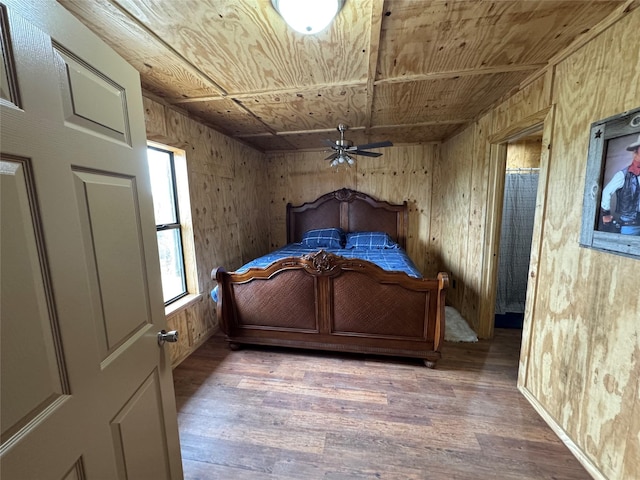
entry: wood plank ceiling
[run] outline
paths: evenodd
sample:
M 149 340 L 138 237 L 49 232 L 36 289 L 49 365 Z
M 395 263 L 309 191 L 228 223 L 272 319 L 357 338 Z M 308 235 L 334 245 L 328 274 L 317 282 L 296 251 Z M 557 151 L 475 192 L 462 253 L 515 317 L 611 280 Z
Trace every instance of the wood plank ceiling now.
M 397 145 L 445 140 L 546 65 L 551 58 L 618 8 L 624 0 L 348 0 L 330 28 L 314 36 L 305 36 L 290 30 L 268 0 L 58 0 L 140 72 L 143 89 L 170 105 L 177 106 L 217 130 L 265 152 L 323 148 L 323 138 L 337 139 L 336 127 L 340 122 L 351 126 L 346 137 L 358 144 L 390 139 Z

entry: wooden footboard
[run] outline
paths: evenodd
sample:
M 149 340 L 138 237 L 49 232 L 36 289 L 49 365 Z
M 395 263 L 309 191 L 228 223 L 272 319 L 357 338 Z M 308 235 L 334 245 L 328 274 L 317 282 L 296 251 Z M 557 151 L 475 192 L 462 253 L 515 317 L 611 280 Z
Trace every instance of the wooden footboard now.
M 263 269 L 251 269 L 244 273 L 227 272 L 222 268 L 214 269 L 212 276 L 218 283 L 218 319 L 228 341 L 233 344 L 260 344 L 337 351 L 344 351 L 421 358 L 432 368 L 441 356 L 440 349 L 444 338 L 445 318 L 445 292 L 449 282 L 446 273 L 440 273 L 436 279 L 417 279 L 400 272 L 388 272 L 367 261 L 346 258 L 320 251 L 300 258 L 293 257 L 280 260 Z

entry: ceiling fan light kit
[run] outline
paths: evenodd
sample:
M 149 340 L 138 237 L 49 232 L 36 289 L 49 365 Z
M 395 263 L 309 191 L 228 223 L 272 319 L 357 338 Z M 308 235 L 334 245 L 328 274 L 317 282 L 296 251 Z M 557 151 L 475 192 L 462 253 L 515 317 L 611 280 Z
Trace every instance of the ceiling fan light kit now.
M 335 158 L 330 162 L 330 166 L 333 167 L 338 167 L 338 166 L 346 163 L 349 167 L 355 164 L 355 159 L 346 154 L 342 154 Z
M 273 6 L 289 26 L 298 32 L 307 35 L 311 35 L 319 32 L 325 29 L 331 22 L 344 5 L 344 0 L 272 0 Z

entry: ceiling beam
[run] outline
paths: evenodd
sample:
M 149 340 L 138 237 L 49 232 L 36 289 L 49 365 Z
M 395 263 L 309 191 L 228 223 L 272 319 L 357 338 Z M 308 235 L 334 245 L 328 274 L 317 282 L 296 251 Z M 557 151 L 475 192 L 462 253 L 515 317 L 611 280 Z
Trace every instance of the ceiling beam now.
M 280 137 L 284 136 L 293 135 L 316 134 L 323 133 L 331 133 L 336 131 L 336 128 L 328 128 L 324 129 L 307 130 L 291 131 L 276 132 L 275 135 Z M 258 138 L 263 137 L 270 136 L 270 134 L 262 132 L 263 133 L 243 134 L 237 135 L 238 137 L 247 138 Z M 349 131 L 355 131 L 364 130 L 365 127 L 360 126 L 358 127 L 349 127 Z
M 263 95 L 292 95 L 300 93 L 303 94 L 314 94 L 319 91 L 339 87 L 365 86 L 365 81 L 355 80 L 357 81 L 347 81 L 338 83 L 306 85 L 282 89 L 276 89 L 262 90 L 238 93 L 228 93 L 223 97 L 227 99 L 241 100 L 252 99 L 255 97 Z M 218 95 L 208 95 L 204 96 L 185 98 L 174 98 L 168 99 L 171 103 L 180 104 L 213 101 L 224 98 Z
M 391 84 L 408 83 L 433 80 L 441 80 L 467 76 L 482 75 L 486 75 L 500 73 L 506 73 L 522 71 L 536 71 L 544 68 L 547 64 L 525 64 L 521 65 L 501 65 L 489 67 L 478 68 L 450 71 L 433 72 L 424 74 L 404 75 L 405 76 L 375 80 L 375 86 L 386 84 Z
M 374 91 L 374 86 L 377 73 L 377 68 L 379 53 L 380 40 L 382 28 L 382 19 L 384 8 L 384 2 L 372 2 L 371 7 L 369 47 L 369 55 L 368 70 L 366 90 L 365 119 L 364 125 L 368 129 L 371 125 Z
M 210 95 L 186 98 L 168 98 L 167 102 L 178 105 L 182 104 L 213 101 L 223 99 L 244 100 L 263 95 L 288 95 L 300 93 L 316 93 L 320 90 L 338 87 L 366 86 L 366 126 L 370 125 L 374 86 L 385 84 L 395 84 L 408 83 L 420 81 L 446 79 L 467 76 L 524 71 L 537 71 L 543 68 L 548 64 L 510 65 L 451 71 L 412 75 L 375 80 L 375 71 L 377 67 L 377 53 L 374 60 L 370 58 L 369 76 L 366 82 L 358 80 L 327 84 L 318 84 L 282 89 L 265 90 L 237 93 L 227 93 L 223 95 Z
M 461 118 L 444 121 L 432 121 L 407 124 L 378 125 L 367 128 L 363 126 L 353 127 L 349 127 L 349 131 L 371 130 L 372 131 L 384 129 L 397 128 L 427 127 L 437 125 L 448 125 L 467 124 L 475 119 L 470 117 L 468 118 Z M 330 128 L 326 129 L 305 130 L 291 131 L 284 131 L 273 133 L 274 134 L 265 132 L 248 134 L 239 134 L 234 136 L 237 138 L 242 138 L 246 139 L 255 138 L 268 137 L 274 135 L 280 137 L 285 137 L 291 135 L 302 135 L 326 133 L 330 133 L 335 131 L 335 128 Z

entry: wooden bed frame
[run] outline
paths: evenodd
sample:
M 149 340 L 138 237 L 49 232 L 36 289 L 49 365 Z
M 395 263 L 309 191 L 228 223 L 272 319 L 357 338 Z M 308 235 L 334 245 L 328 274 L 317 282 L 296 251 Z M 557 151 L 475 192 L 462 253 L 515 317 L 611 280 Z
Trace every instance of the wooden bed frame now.
M 444 339 L 445 317 L 445 292 L 449 282 L 446 273 L 440 273 L 436 279 L 417 279 L 400 272 L 388 272 L 367 261 L 343 258 L 321 250 L 316 253 L 298 258 L 292 257 L 277 261 L 263 269 L 251 269 L 244 273 L 227 272 L 222 268 L 213 269 L 211 277 L 219 283 L 217 313 L 221 328 L 233 349 L 242 344 L 256 344 L 422 358 L 427 366 L 433 368 L 441 356 L 440 349 Z M 287 205 L 287 243 L 299 242 L 304 232 L 317 228 L 341 227 L 345 231 L 384 231 L 405 249 L 407 236 L 407 202 L 397 205 L 377 200 L 363 193 L 343 189 L 320 196 L 317 200 L 298 206 Z

